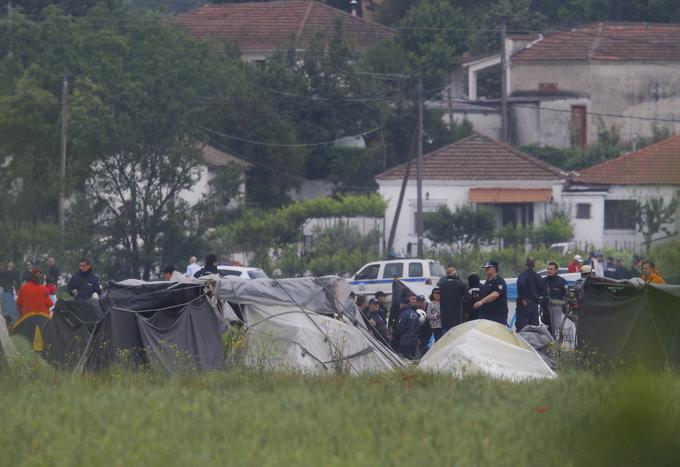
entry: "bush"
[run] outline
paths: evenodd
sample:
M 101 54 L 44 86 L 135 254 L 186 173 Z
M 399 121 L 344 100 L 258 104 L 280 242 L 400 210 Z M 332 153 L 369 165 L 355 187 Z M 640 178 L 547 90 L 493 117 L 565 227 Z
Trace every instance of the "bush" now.
M 668 283 L 680 284 L 680 239 L 652 248 L 649 257 L 651 260 L 655 261 L 656 267 Z

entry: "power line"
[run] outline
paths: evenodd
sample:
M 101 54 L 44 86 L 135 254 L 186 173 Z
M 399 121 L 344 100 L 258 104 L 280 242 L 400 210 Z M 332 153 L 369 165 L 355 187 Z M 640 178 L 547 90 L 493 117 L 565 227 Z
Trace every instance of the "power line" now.
M 383 126 L 376 127 L 372 129 L 355 135 L 351 135 L 333 140 L 313 143 L 288 144 L 271 142 L 257 141 L 226 134 L 212 129 L 199 125 L 200 128 L 211 133 L 233 140 L 245 143 L 263 146 L 276 147 L 298 148 L 309 147 L 314 147 L 332 145 L 349 139 L 356 138 L 370 134 L 380 130 Z
M 680 120 L 664 118 L 660 118 L 641 116 L 616 114 L 586 111 L 585 113 L 588 115 L 614 118 L 631 119 L 647 121 L 671 123 L 680 123 Z M 561 109 L 542 107 L 538 107 L 529 105 L 515 104 L 510 104 L 514 107 L 517 107 L 543 111 L 543 110 L 552 112 L 571 113 L 571 109 Z

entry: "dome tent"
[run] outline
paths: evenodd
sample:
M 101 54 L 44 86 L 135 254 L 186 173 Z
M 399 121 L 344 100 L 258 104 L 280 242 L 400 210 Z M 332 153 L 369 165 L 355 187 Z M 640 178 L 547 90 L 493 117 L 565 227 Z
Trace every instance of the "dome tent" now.
M 501 324 L 487 320 L 474 320 L 462 324 L 451 329 L 435 343 L 420 361 L 419 368 L 428 371 L 449 373 L 459 377 L 471 375 L 485 375 L 495 378 L 516 381 L 531 379 L 556 378 L 556 374 L 549 368 L 539 354 L 520 336 Z

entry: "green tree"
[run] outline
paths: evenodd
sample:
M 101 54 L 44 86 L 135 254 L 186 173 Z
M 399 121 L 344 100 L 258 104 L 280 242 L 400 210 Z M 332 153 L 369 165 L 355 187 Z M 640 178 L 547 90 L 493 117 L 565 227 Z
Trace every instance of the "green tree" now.
M 495 235 L 495 214 L 492 208 L 483 205 L 471 206 L 458 207 L 454 213 L 446 206 L 442 206 L 434 213 L 426 213 L 424 221 L 425 237 L 434 242 L 451 246 L 455 251 L 462 255 L 471 250 L 477 251 L 483 243 L 492 240 Z
M 636 201 L 636 208 L 635 208 L 637 228 L 639 232 L 643 235 L 646 253 L 649 254 L 653 237 L 659 233 L 664 233 L 669 236 L 673 236 L 676 232 L 669 227 L 677 218 L 679 204 L 678 199 L 673 197 L 667 204 L 663 197 L 657 197 L 651 196 L 644 200 L 644 202 Z

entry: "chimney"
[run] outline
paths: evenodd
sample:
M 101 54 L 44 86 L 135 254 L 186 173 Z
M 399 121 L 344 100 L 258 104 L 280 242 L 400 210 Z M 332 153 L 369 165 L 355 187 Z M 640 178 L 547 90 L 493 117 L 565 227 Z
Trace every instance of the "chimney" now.
M 351 13 L 353 16 L 357 16 L 357 12 L 358 2 L 357 0 L 351 0 L 350 3 L 351 9 Z

